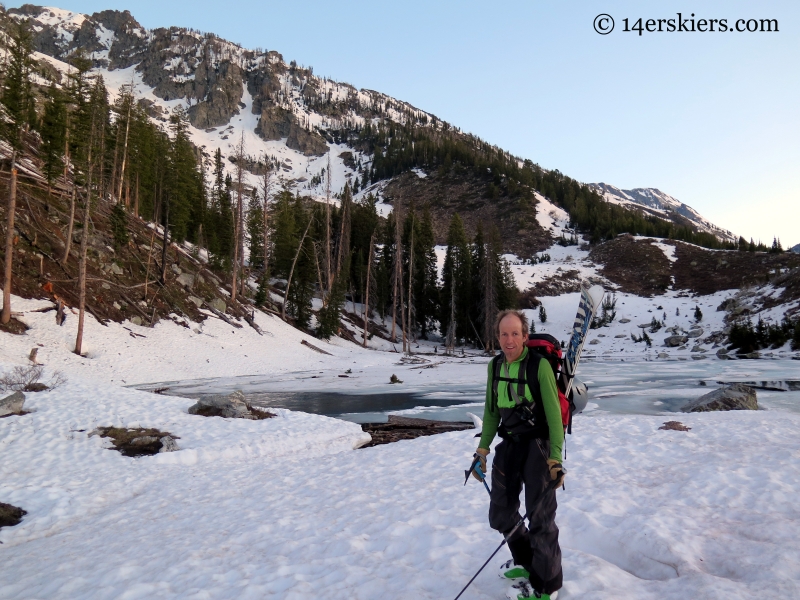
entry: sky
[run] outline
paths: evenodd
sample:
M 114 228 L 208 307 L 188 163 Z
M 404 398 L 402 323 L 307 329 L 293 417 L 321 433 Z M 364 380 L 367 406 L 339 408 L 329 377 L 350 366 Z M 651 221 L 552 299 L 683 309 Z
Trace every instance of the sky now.
M 232 0 L 226 2 L 186 1 L 62 0 L 59 7 L 87 13 L 108 9 L 128 9 L 145 28 L 175 25 L 209 31 L 249 48 L 276 50 L 287 60 L 314 67 L 313 73 L 385 93 L 408 102 L 521 157 L 588 183 L 602 181 L 624 189 L 653 186 L 692 206 L 711 221 L 740 235 L 769 243 L 777 235 L 785 248 L 800 243 L 800 192 L 795 182 L 800 162 L 800 3 L 794 0 L 752 2 L 703 0 L 647 2 L 618 0 L 530 0 L 487 3 L 474 0 L 377 3 L 360 0 L 287 2 Z M 738 19 L 778 19 L 778 32 L 672 32 L 646 31 L 647 20 L 676 19 L 692 19 L 725 19 L 732 29 Z M 596 31 L 595 20 L 602 13 L 614 18 L 614 30 L 602 36 Z M 643 35 L 632 29 L 641 17 Z M 599 20 L 601 31 L 611 21 Z

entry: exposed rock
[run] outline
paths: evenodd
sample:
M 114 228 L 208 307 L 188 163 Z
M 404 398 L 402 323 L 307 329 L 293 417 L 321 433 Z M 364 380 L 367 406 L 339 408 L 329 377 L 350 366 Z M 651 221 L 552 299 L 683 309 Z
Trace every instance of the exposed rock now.
M 390 384 L 395 384 L 399 383 L 401 384 L 404 382 L 398 378 L 395 374 L 392 374 L 390 378 Z
M 215 298 L 210 302 L 210 306 L 222 314 L 226 311 L 227 307 L 226 303 L 221 299 Z
M 736 300 L 733 298 L 728 298 L 718 305 L 716 309 L 718 311 L 728 311 L 736 305 Z
M 180 449 L 175 439 L 171 435 L 167 435 L 160 438 L 160 442 L 162 446 L 158 453 L 172 452 L 177 451 Z
M 632 320 L 625 318 L 621 318 L 623 319 L 619 319 L 619 323 L 624 324 L 630 323 L 631 321 Z
M 288 111 L 282 108 L 271 106 L 262 108 L 261 117 L 255 131 L 257 135 L 268 141 L 287 138 L 286 144 L 289 148 L 300 151 L 307 156 L 322 156 L 328 151 L 328 146 L 324 139 L 318 133 L 307 130 L 296 122 L 295 117 Z
M 136 316 L 131 317 L 130 322 L 135 325 L 140 326 L 142 326 L 143 321 L 142 320 L 138 315 Z
M 20 508 L 9 504 L 0 502 L 0 528 L 5 527 L 14 526 L 21 522 L 22 518 L 28 512 Z
M 178 265 L 173 263 L 171 266 L 171 271 L 177 275 L 181 275 L 182 274 L 182 270 Z
M 589 342 L 590 345 L 596 345 L 600 343 L 600 340 L 598 339 L 594 339 Z
M 625 338 L 628 336 L 624 334 L 619 334 L 614 336 L 616 337 L 614 338 L 619 339 Z
M 188 298 L 194 304 L 199 308 L 201 307 L 203 303 L 202 299 L 195 296 L 190 295 Z
M 115 275 L 123 275 L 124 273 L 123 269 L 118 265 L 115 263 L 111 263 L 110 268 L 110 272 L 114 274 Z
M 674 335 L 667 337 L 664 341 L 665 346 L 670 347 L 676 347 L 680 346 L 684 344 L 688 341 L 688 337 L 684 335 Z
M 669 354 L 665 352 L 661 352 L 656 356 L 659 358 L 664 359 L 669 358 Z
M 238 390 L 227 396 L 214 396 L 201 399 L 195 404 L 188 409 L 189 414 L 193 414 L 207 417 L 216 416 L 227 418 L 239 418 L 251 420 L 259 420 L 275 416 L 275 415 L 263 410 L 253 410 L 251 405 L 247 402 L 243 393 Z
M 701 352 L 699 353 L 707 352 L 707 349 L 703 348 L 700 344 L 696 345 L 691 349 L 691 352 Z
M 193 274 L 187 273 L 183 273 L 177 277 L 177 282 L 182 285 L 189 288 L 193 288 L 195 278 Z
M 684 412 L 698 412 L 717 411 L 740 410 L 758 410 L 757 397 L 756 391 L 745 384 L 735 383 L 704 395 L 697 399 L 686 404 L 681 410 Z
M 697 338 L 702 336 L 704 332 L 705 331 L 701 328 L 693 328 L 688 332 L 687 336 L 690 338 Z
M 12 394 L 0 400 L 0 417 L 12 414 L 21 414 L 25 398 L 24 393 L 17 391 Z

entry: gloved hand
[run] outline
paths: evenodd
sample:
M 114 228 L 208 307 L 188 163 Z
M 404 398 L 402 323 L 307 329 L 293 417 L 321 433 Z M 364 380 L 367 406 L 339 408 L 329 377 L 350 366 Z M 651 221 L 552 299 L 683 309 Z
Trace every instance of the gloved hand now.
M 563 486 L 567 471 L 562 465 L 560 461 L 553 459 L 548 459 L 547 463 L 549 470 L 553 488 L 556 489 Z
M 476 458 L 479 462 L 479 466 L 484 476 L 487 474 L 487 463 L 486 458 L 490 452 L 490 450 L 482 448 L 478 448 L 475 453 L 475 457 L 473 457 L 473 462 Z M 478 480 L 478 481 L 482 481 L 476 470 L 473 469 L 472 476 Z

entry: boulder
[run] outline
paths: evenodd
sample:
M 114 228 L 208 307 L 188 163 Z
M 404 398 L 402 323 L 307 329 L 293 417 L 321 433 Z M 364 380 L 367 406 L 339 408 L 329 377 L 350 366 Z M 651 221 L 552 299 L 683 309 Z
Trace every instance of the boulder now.
M 630 323 L 630 319 L 624 318 L 620 319 L 619 318 L 619 323 L 624 324 Z
M 707 352 L 707 349 L 703 348 L 700 344 L 696 345 L 691 349 L 691 352 L 701 352 L 699 353 Z
M 701 328 L 693 328 L 688 332 L 687 336 L 690 338 L 698 338 L 702 336 L 704 332 L 705 331 Z
M 669 354 L 665 352 L 661 352 L 656 356 L 661 359 L 665 359 L 669 358 Z
M 188 409 L 189 414 L 194 414 L 204 416 L 218 416 L 226 418 L 232 418 L 257 419 L 251 412 L 245 401 L 245 396 L 241 391 L 237 391 L 227 396 L 214 396 L 201 399 L 195 404 Z
M 589 342 L 590 345 L 596 345 L 600 343 L 600 340 L 598 339 L 594 339 Z
M 123 275 L 124 273 L 123 269 L 118 265 L 115 263 L 111 263 L 110 268 L 110 272 L 114 274 L 115 275 Z
M 700 412 L 717 411 L 740 410 L 758 410 L 757 397 L 756 391 L 752 388 L 744 384 L 738 383 L 734 383 L 704 395 L 699 398 L 684 405 L 681 410 L 684 412 Z
M 12 414 L 21 414 L 25 398 L 24 393 L 18 391 L 0 400 L 0 417 Z
M 194 275 L 187 273 L 182 273 L 177 277 L 177 281 L 179 284 L 189 288 L 192 288 L 194 284 Z
M 202 299 L 192 295 L 191 294 L 188 298 L 192 303 L 196 305 L 197 309 L 201 307 L 203 303 Z
M 143 322 L 140 316 L 133 316 L 130 320 L 131 323 L 138 326 L 142 326 Z
M 177 443 L 173 437 L 169 435 L 159 438 L 162 445 L 161 450 L 160 448 L 159 453 L 179 451 Z
M 210 306 L 219 312 L 224 313 L 227 308 L 226 304 L 223 300 L 218 298 L 215 298 L 210 302 Z
M 684 344 L 688 341 L 688 337 L 684 335 L 674 335 L 667 337 L 664 341 L 664 345 L 668 347 L 676 347 L 680 346 Z

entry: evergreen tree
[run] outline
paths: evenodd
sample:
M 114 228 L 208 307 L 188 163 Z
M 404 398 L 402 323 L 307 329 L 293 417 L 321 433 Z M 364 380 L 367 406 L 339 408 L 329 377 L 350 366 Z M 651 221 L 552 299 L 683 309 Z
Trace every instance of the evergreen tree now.
M 249 260 L 251 269 L 261 270 L 265 268 L 264 259 L 264 227 L 263 206 L 254 189 L 250 199 L 247 215 L 247 232 L 248 238 Z
M 417 220 L 417 228 L 414 238 L 414 271 L 414 295 L 415 305 L 414 310 L 421 337 L 427 340 L 428 332 L 434 328 L 439 315 L 439 302 L 438 273 L 432 217 L 428 205 L 423 210 L 422 218 Z
M 316 278 L 313 239 L 316 235 L 312 218 L 304 209 L 301 198 L 297 196 L 291 208 L 293 213 L 293 223 L 300 226 L 300 234 L 294 237 L 295 241 L 291 261 L 288 268 L 291 275 L 291 285 L 288 290 L 286 301 L 286 312 L 294 318 L 296 326 L 304 329 L 309 326 L 312 315 L 312 302 L 314 287 L 314 282 Z M 281 195 L 292 195 L 285 191 Z
M 126 211 L 121 202 L 116 202 L 111 209 L 110 222 L 115 249 L 118 250 L 128 243 L 129 239 L 127 229 L 127 216 Z
M 64 154 L 66 138 L 66 122 L 67 114 L 64 94 L 52 83 L 47 93 L 40 131 L 42 139 L 42 157 L 44 161 L 44 173 L 50 187 L 64 169 Z
M 440 318 L 440 330 L 445 336 L 452 322 L 454 326 L 453 333 L 456 339 L 472 339 L 474 335 L 469 319 L 472 300 L 471 287 L 472 258 L 461 218 L 457 213 L 452 216 L 448 232 L 446 253 L 442 275 L 443 284 L 442 288 Z
M 547 314 L 545 308 L 543 304 L 541 304 L 539 308 L 539 319 L 542 324 L 546 323 L 547 319 Z
M 33 66 L 32 53 L 32 34 L 28 21 L 18 21 L 11 19 L 8 25 L 7 60 L 3 74 L 1 102 L 7 118 L 1 121 L 3 137 L 8 141 L 14 151 L 20 152 L 22 148 L 22 131 L 35 122 L 35 106 L 31 80 Z
M 289 274 L 302 230 L 298 232 L 297 213 L 292 203 L 292 194 L 287 190 L 283 190 L 277 197 L 275 207 L 275 228 L 273 237 L 274 241 L 273 257 L 274 263 L 274 272 L 276 276 L 286 279 Z

